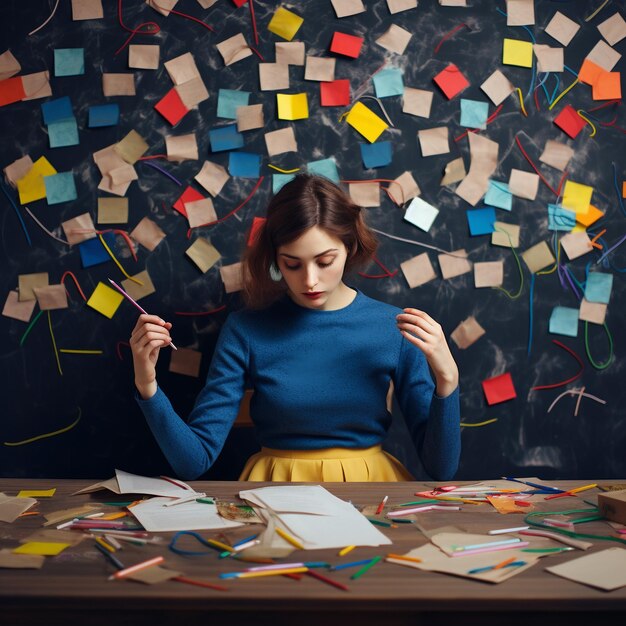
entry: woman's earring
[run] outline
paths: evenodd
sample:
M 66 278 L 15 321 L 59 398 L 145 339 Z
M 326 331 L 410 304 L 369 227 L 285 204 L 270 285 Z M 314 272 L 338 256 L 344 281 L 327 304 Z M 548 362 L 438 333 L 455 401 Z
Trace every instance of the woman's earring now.
M 281 272 L 277 266 L 275 262 L 273 262 L 270 266 L 269 271 L 270 277 L 272 281 L 277 282 L 281 281 L 283 278 L 283 276 Z

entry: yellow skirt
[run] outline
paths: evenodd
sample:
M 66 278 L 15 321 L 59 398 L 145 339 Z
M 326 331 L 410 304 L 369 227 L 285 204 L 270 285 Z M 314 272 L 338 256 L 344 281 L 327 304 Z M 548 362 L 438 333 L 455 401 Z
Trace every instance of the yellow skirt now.
M 386 452 L 379 445 L 368 448 L 355 449 L 339 448 L 330 448 L 315 450 L 281 450 L 265 448 L 249 458 L 238 480 L 257 481 L 303 482 L 385 482 L 414 481 L 413 477 L 396 458 Z

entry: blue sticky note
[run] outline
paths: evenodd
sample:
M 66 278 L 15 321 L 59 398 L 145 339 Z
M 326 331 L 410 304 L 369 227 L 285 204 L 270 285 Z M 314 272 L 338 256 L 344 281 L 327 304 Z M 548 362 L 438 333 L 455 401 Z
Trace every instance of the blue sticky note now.
M 236 108 L 243 106 L 247 106 L 249 103 L 250 92 L 235 90 L 223 89 L 219 89 L 217 112 L 217 117 L 232 119 L 236 119 Z
M 335 160 L 332 158 L 328 158 L 306 163 L 307 172 L 312 175 L 316 175 L 325 177 L 336 183 L 340 181 L 339 175 Z
M 574 308 L 557 306 L 552 311 L 549 322 L 549 331 L 550 333 L 563 335 L 571 337 L 576 337 L 578 332 L 578 318 L 579 310 Z
M 367 169 L 382 167 L 389 165 L 392 160 L 392 143 L 389 141 L 383 141 L 381 142 L 366 144 L 360 144 L 361 155 L 364 166 Z
M 48 125 L 48 130 L 50 146 L 52 148 L 77 145 L 79 144 L 79 140 L 77 124 L 75 118 L 68 119 L 52 123 Z
M 549 230 L 558 231 L 566 231 L 568 232 L 572 230 L 576 224 L 576 212 L 571 210 L 566 209 L 558 205 L 548 204 L 548 226 Z
M 43 176 L 46 192 L 46 197 L 48 205 L 71 201 L 77 199 L 77 193 L 74 178 L 72 172 L 64 172 L 48 176 Z
M 392 96 L 403 95 L 404 91 L 403 74 L 401 70 L 393 68 L 388 68 L 380 71 L 375 74 L 372 79 L 374 84 L 376 95 L 379 98 Z
M 120 110 L 118 104 L 107 104 L 103 105 L 97 105 L 89 107 L 88 118 L 88 125 L 90 128 L 99 127 L 105 127 L 117 125 L 119 121 Z
M 95 237 L 81 242 L 78 246 L 82 264 L 84 269 L 91 266 L 104 263 L 112 260 L 110 256 L 100 241 L 99 237 Z M 109 232 L 101 235 L 109 248 L 113 249 L 115 242 L 115 233 Z
M 587 278 L 584 295 L 586 300 L 592 302 L 608 304 L 612 290 L 613 276 L 612 274 L 597 272 L 590 272 Z
M 244 146 L 244 139 L 242 134 L 238 132 L 236 124 L 229 124 L 229 125 L 213 129 L 209 131 L 209 138 L 212 151 L 216 152 L 236 149 Z
M 487 102 L 478 101 L 467 99 L 461 99 L 460 103 L 461 109 L 461 115 L 460 122 L 461 126 L 477 129 L 485 129 L 487 124 L 489 105 Z
M 493 233 L 495 228 L 494 224 L 496 220 L 496 216 L 495 209 L 491 207 L 486 207 L 481 209 L 467 210 L 467 216 L 468 224 L 471 236 L 483 235 Z
M 272 174 L 272 191 L 274 195 L 286 184 L 295 178 L 295 174 Z
M 66 49 L 54 49 L 54 56 L 55 76 L 69 76 L 82 75 L 85 73 L 84 62 L 84 48 L 68 48 Z
M 261 155 L 252 153 L 240 152 L 231 152 L 229 155 L 229 164 L 228 169 L 230 174 L 234 177 L 259 178 L 260 174 L 261 160 Z
M 69 96 L 65 96 L 60 98 L 46 102 L 41 104 L 41 108 L 43 116 L 43 121 L 46 126 L 52 123 L 69 119 L 74 118 L 71 102 Z
M 489 187 L 485 196 L 484 201 L 486 205 L 510 211 L 512 210 L 512 205 L 513 197 L 509 190 L 508 184 L 500 181 L 490 180 L 489 183 Z

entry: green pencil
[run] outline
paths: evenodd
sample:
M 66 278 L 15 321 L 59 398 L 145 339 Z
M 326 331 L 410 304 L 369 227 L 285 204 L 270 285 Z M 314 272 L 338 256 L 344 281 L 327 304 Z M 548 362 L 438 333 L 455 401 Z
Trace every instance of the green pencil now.
M 374 518 L 366 517 L 372 524 L 383 527 L 391 527 L 391 523 L 380 520 Z
M 354 574 L 351 576 L 351 580 L 355 580 L 359 578 L 372 567 L 377 563 L 382 560 L 382 556 L 375 556 L 369 563 L 365 565 Z

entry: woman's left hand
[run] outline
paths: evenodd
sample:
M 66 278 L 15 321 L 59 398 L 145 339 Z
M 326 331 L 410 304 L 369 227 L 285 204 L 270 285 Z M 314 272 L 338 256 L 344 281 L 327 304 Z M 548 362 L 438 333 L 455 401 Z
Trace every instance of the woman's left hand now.
M 447 343 L 442 327 L 424 311 L 412 308 L 405 308 L 402 313 L 397 316 L 397 325 L 402 335 L 410 342 L 416 346 L 423 352 L 430 367 L 433 371 L 436 381 L 436 391 L 438 396 L 445 397 L 454 391 L 458 385 L 458 368 Z

